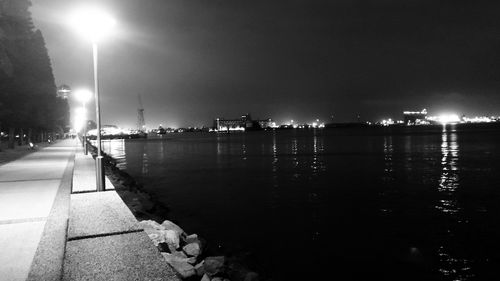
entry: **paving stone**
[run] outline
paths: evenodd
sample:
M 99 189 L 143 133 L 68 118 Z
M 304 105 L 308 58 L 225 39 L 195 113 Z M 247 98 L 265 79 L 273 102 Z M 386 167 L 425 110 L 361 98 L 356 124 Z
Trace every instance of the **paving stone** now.
M 164 280 L 181 281 L 173 270 L 164 260 L 145 232 L 144 231 L 131 233 L 68 241 L 66 248 L 65 262 L 63 276 L 63 280 L 125 280 Z
M 45 225 L 45 221 L 40 221 L 36 222 L 30 222 L 10 224 L 0 224 L 0 248 L 2 252 L 0 255 L 0 280 L 4 280 L 15 281 L 20 280 L 24 281 L 28 276 L 31 264 L 37 248 L 43 230 Z
M 99 192 L 75 194 L 71 194 L 71 207 L 69 223 L 68 238 L 70 240 L 78 237 L 93 236 L 111 233 L 126 232 L 143 229 L 139 224 L 134 216 L 115 191 L 107 191 L 103 192 Z
M 55 180 L 22 181 L 12 182 L 0 182 L 0 221 L 16 220 L 32 218 L 40 218 L 48 216 L 52 207 L 54 199 L 60 183 L 60 179 Z
M 32 153 L 18 160 L 2 165 L 0 173 L 1 174 L 0 181 L 20 181 L 37 180 L 58 179 L 62 177 L 65 167 L 67 166 L 69 155 L 74 152 L 74 147 L 46 147 L 40 151 Z
M 96 191 L 96 172 L 95 161 L 90 154 L 86 155 L 83 154 L 83 150 L 75 155 L 75 168 L 73 177 L 73 181 L 72 192 Z M 106 176 L 105 179 L 105 190 L 113 190 L 115 189 L 113 185 Z

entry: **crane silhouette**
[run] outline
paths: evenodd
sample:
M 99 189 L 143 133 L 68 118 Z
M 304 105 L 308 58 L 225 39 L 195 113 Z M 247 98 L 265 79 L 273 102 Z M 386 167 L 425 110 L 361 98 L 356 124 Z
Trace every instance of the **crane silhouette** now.
M 146 129 L 145 121 L 144 116 L 144 110 L 142 102 L 141 96 L 142 95 L 138 94 L 138 98 L 139 106 L 137 110 L 137 129 L 140 131 L 145 131 Z

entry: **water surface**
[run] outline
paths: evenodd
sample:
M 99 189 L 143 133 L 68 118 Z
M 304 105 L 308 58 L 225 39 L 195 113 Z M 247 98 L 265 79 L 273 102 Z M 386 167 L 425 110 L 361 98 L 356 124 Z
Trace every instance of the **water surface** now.
M 325 275 L 340 280 L 360 280 L 368 277 L 384 280 L 489 280 L 498 274 L 500 242 L 500 190 L 500 131 L 498 126 L 450 126 L 379 128 L 268 131 L 227 134 L 197 133 L 168 134 L 158 138 L 104 141 L 103 149 L 118 160 L 120 168 L 126 170 L 171 209 L 170 219 L 179 223 L 187 232 L 200 234 L 214 247 L 226 253 L 242 256 L 263 275 L 274 280 L 311 280 Z

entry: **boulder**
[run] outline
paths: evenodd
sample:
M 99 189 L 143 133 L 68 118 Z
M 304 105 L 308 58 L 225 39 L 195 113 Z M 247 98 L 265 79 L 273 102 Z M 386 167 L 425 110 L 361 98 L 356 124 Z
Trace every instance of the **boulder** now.
M 157 246 L 161 243 L 167 242 L 165 240 L 165 239 L 164 235 L 160 232 L 162 231 L 158 231 L 154 232 L 146 232 L 148 235 L 150 239 L 151 239 L 155 246 Z
M 155 221 L 151 220 L 142 220 L 144 221 L 140 221 L 139 223 L 144 229 L 147 232 L 146 230 L 148 229 L 161 230 L 165 230 L 166 228 Z
M 161 252 L 163 253 L 161 253 L 167 262 L 167 263 L 172 264 L 170 263 L 177 262 L 181 263 L 183 262 L 191 264 L 193 264 L 197 261 L 196 260 L 193 256 L 189 258 L 184 255 L 178 253 L 172 254 Z
M 169 263 L 174 269 L 176 271 L 180 274 L 182 278 L 188 278 L 195 275 L 196 273 L 194 267 L 190 264 L 186 262 L 182 262 L 174 261 L 170 263 Z
M 214 281 L 222 281 L 224 280 L 220 277 L 215 277 L 211 280 Z
M 182 258 L 186 259 L 188 258 L 186 254 L 184 252 L 180 251 L 174 251 L 176 252 L 172 252 L 172 255 Z
M 188 244 L 183 247 L 183 251 L 189 256 L 193 256 L 196 257 L 200 255 L 201 253 L 201 248 L 199 243 L 197 242 L 193 242 Z
M 210 281 L 210 277 L 206 274 L 204 274 L 201 280 L 202 281 Z
M 184 258 L 181 256 L 177 256 L 172 254 L 166 253 L 161 253 L 167 263 L 171 265 L 183 278 L 187 278 L 196 275 L 196 271 L 194 267 L 190 262 L 189 264 L 190 258 Z
M 191 264 L 191 265 L 195 265 L 197 260 L 196 261 L 196 257 L 188 257 L 187 260 L 187 262 Z
M 168 230 L 172 230 L 178 233 L 178 236 L 185 235 L 185 232 L 182 230 L 183 229 L 174 223 L 168 220 L 166 220 L 160 225 L 165 228 L 164 229 Z
M 205 258 L 204 263 L 204 268 L 206 273 L 210 276 L 212 276 L 223 271 L 224 269 L 225 257 L 223 256 L 217 256 L 213 257 L 209 257 Z
M 173 252 L 177 249 L 179 248 L 180 244 L 179 234 L 176 231 L 172 230 L 165 230 L 161 232 L 164 233 L 164 237 L 165 242 L 169 245 L 169 249 Z
M 200 241 L 197 234 L 193 234 L 189 235 L 184 238 L 184 242 L 187 244 L 193 243 L 194 242 L 198 242 Z
M 204 260 L 194 266 L 196 273 L 198 276 L 202 276 L 205 275 L 204 262 Z
M 162 226 L 156 222 L 151 220 L 144 220 L 139 223 L 141 227 L 143 227 L 145 231 L 153 242 L 155 246 L 157 246 L 161 243 L 162 243 L 166 242 L 165 237 L 164 231 L 165 231 L 163 226 Z

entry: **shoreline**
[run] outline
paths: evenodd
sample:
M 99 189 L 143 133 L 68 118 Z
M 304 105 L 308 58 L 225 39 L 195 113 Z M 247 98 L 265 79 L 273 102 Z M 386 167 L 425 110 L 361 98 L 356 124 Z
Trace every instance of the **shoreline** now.
M 117 193 L 121 196 L 123 200 L 130 209 L 134 215 L 139 221 L 144 220 L 153 220 L 157 221 L 164 220 L 168 217 L 169 209 L 166 205 L 154 198 L 150 193 L 146 192 L 141 184 L 140 184 L 131 176 L 127 172 L 123 171 L 116 167 L 116 160 L 110 156 L 103 152 L 102 152 L 105 174 L 114 186 Z M 95 158 L 96 152 L 96 148 L 89 143 L 88 146 L 93 158 Z
M 182 225 L 175 220 L 171 220 L 169 216 L 170 208 L 163 203 L 154 198 L 152 194 L 144 190 L 144 187 L 125 171 L 121 170 L 116 167 L 116 160 L 102 151 L 105 174 L 114 186 L 116 191 L 139 222 L 146 227 L 152 241 L 165 258 L 167 263 L 176 269 L 181 277 L 185 280 L 200 280 L 204 281 L 213 280 L 219 280 L 218 277 L 225 281 L 251 281 L 266 280 L 263 276 L 259 275 L 257 268 L 250 268 L 242 258 L 230 254 L 213 247 L 204 239 L 196 234 L 187 235 L 179 225 Z M 203 257 L 198 264 L 193 267 L 195 271 L 194 276 L 185 277 L 182 268 L 180 271 L 176 268 L 176 264 L 179 260 L 186 261 L 187 258 L 183 250 L 177 251 L 166 241 L 166 243 L 157 243 L 155 237 L 157 232 L 165 231 L 162 227 L 167 222 L 167 231 L 169 231 L 168 225 L 173 224 L 175 230 L 180 229 L 179 236 L 182 244 L 183 242 L 188 244 L 195 240 L 200 246 L 200 257 Z M 89 152 L 95 158 L 97 148 L 88 142 Z M 207 268 L 207 262 L 211 264 L 215 263 L 214 268 L 209 267 L 207 272 L 200 268 Z

